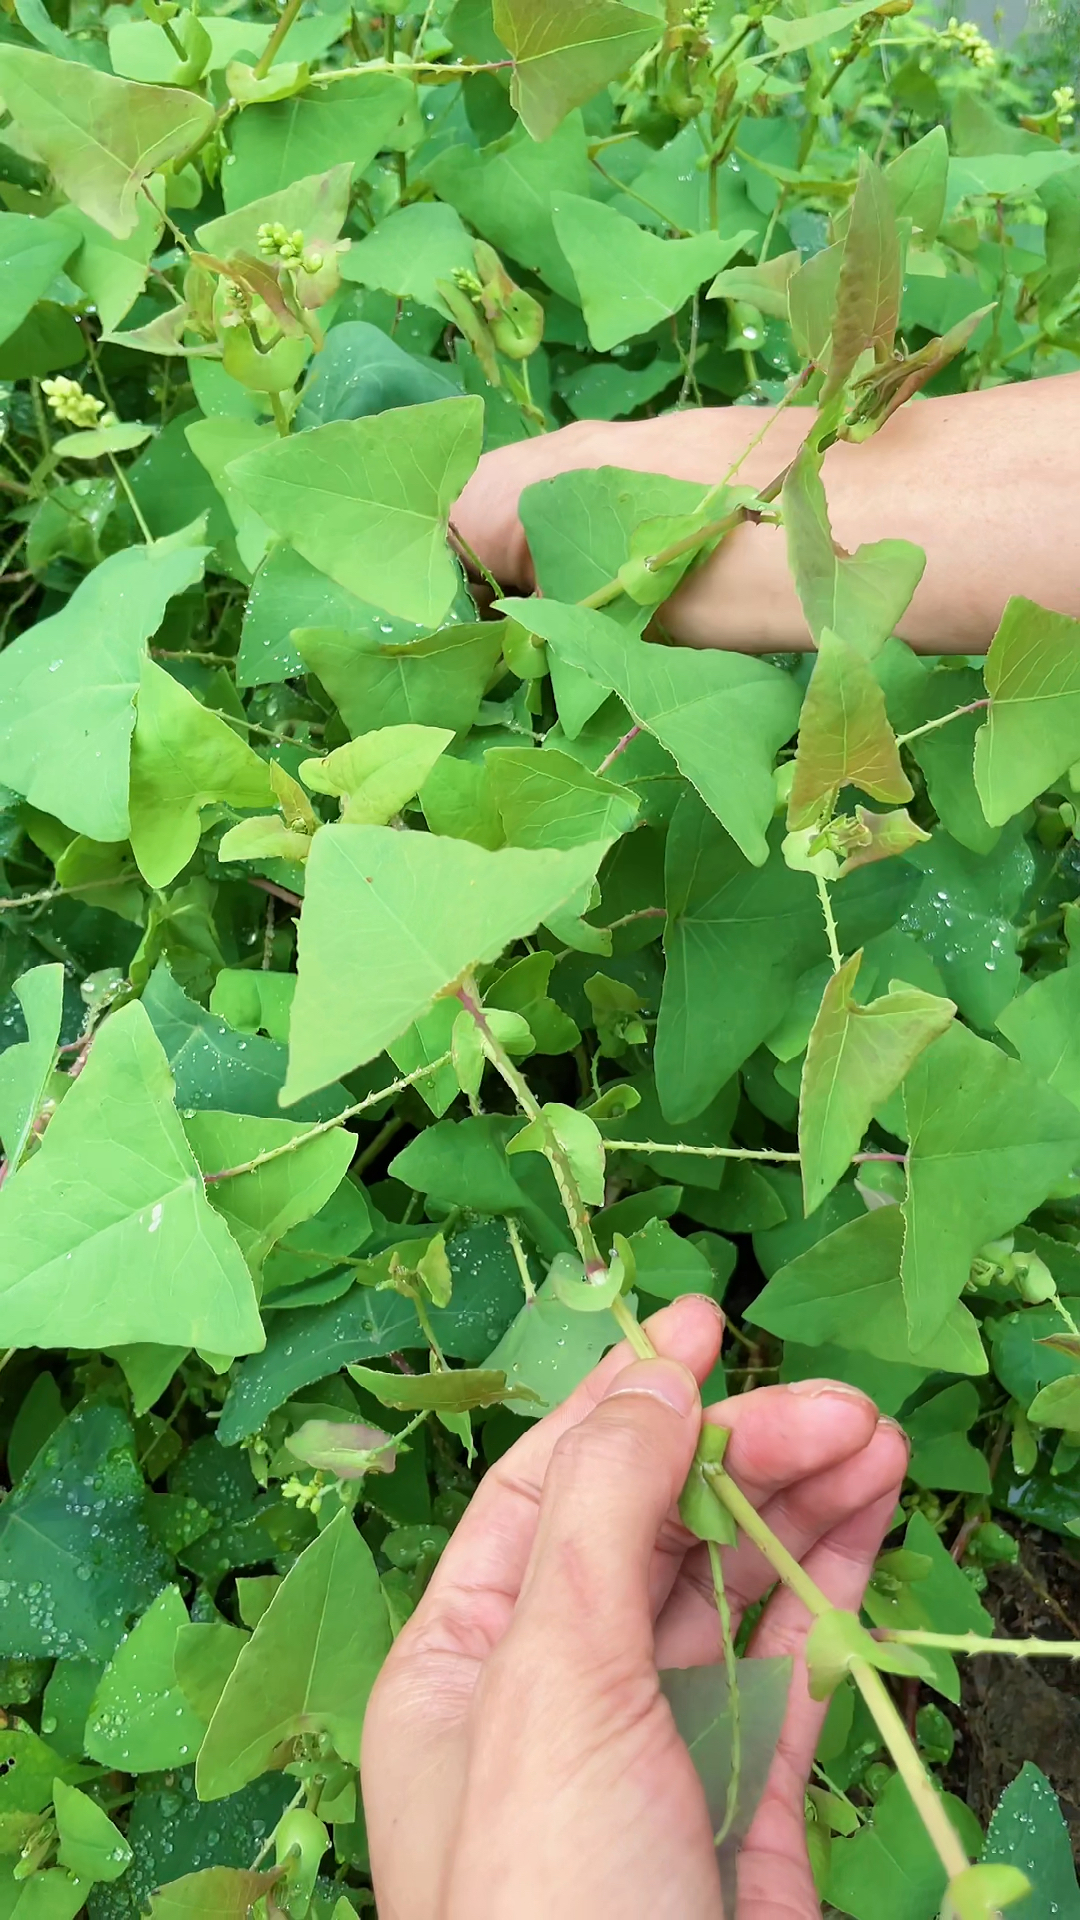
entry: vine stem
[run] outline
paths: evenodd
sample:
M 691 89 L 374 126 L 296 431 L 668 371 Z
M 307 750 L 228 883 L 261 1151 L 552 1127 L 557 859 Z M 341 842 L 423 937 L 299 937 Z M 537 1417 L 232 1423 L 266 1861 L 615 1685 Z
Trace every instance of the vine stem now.
M 281 45 L 295 21 L 300 10 L 301 0 L 287 0 L 283 10 L 263 51 L 254 68 L 254 78 L 259 81 L 266 77 Z
M 448 531 L 452 541 L 460 548 L 462 557 L 473 566 L 477 574 L 494 593 L 497 597 L 501 597 L 502 589 L 492 573 L 453 521 L 448 521 Z
M 644 563 L 648 571 L 658 573 L 667 565 L 711 541 L 721 539 L 745 521 L 759 516 L 761 508 L 769 505 L 779 497 L 792 463 L 788 463 L 757 495 L 755 505 L 743 504 L 717 519 L 705 523 L 646 558 Z M 723 478 L 705 492 L 697 510 L 702 512 L 721 493 L 753 447 L 759 444 L 778 415 L 810 377 L 814 370 L 813 363 L 804 368 L 788 393 L 774 410 L 757 436 L 744 450 L 739 459 Z M 599 609 L 609 604 L 623 592 L 622 581 L 616 576 L 577 603 L 582 606 Z
M 12 911 L 28 906 L 46 903 L 61 897 L 95 889 L 116 886 L 137 878 L 136 873 L 132 872 L 60 887 L 49 888 L 25 895 L 0 899 L 0 912 Z
M 613 763 L 641 732 L 640 724 L 635 724 L 622 736 L 596 769 L 596 777 L 602 777 Z
M 125 473 L 114 454 L 110 452 L 107 456 L 112 467 L 118 483 L 131 509 L 145 544 L 153 545 L 154 537 L 143 514 Z
M 526 1302 L 531 1302 L 535 1297 L 536 1289 L 529 1271 L 527 1258 L 516 1220 L 508 1214 L 505 1219 L 508 1236 L 521 1281 Z
M 896 743 L 898 747 L 908 744 L 913 740 L 938 729 L 967 714 L 989 708 L 991 704 L 990 698 L 983 698 L 962 706 L 896 737 Z
M 715 1603 L 718 1615 L 731 1714 L 731 1771 L 722 1823 L 714 1835 L 714 1846 L 719 1847 L 727 1839 L 737 1813 L 742 1760 L 741 1721 L 741 1706 L 731 1614 L 718 1543 L 710 1540 L 707 1544 Z
M 821 874 L 815 876 L 825 924 L 832 966 L 834 974 L 840 971 L 843 964 L 841 951 L 839 946 L 837 930 L 827 883 Z
M 1007 1654 L 1020 1658 L 1061 1658 L 1080 1661 L 1080 1642 L 1033 1639 L 1010 1640 L 969 1634 L 957 1635 L 918 1629 L 883 1629 L 874 1636 L 880 1640 L 918 1647 L 939 1648 L 971 1655 L 980 1654 Z
M 289 418 L 282 399 L 281 393 L 276 391 L 269 394 L 271 409 L 277 431 L 280 437 L 288 437 L 290 430 Z
M 968 1859 L 899 1713 L 877 1671 L 862 1660 L 853 1659 L 850 1666 L 851 1675 L 869 1709 L 893 1761 L 928 1832 L 950 1881 L 968 1868 Z M 783 1581 L 816 1619 L 833 1611 L 832 1603 L 778 1538 L 750 1501 L 719 1463 L 704 1462 L 701 1471 L 723 1505 Z
M 755 1150 L 731 1146 L 690 1145 L 677 1142 L 631 1141 L 603 1138 L 601 1143 L 607 1151 L 668 1152 L 708 1158 L 728 1158 L 783 1163 L 800 1163 L 801 1153 L 789 1151 Z
M 312 1139 L 341 1126 L 345 1122 L 388 1099 L 451 1062 L 450 1051 L 403 1076 L 384 1089 L 374 1092 L 327 1121 L 314 1124 L 277 1147 L 270 1148 L 246 1162 L 226 1169 L 203 1175 L 204 1184 L 212 1184 L 247 1174 L 303 1146 Z
M 491 1031 L 473 976 L 467 975 L 457 990 L 456 997 L 475 1022 L 484 1052 L 513 1094 L 522 1110 L 539 1127 L 545 1156 L 552 1167 L 571 1229 L 589 1281 L 595 1284 L 605 1279 L 607 1269 L 590 1224 L 587 1210 L 567 1155 L 557 1138 L 550 1122 L 525 1079 Z

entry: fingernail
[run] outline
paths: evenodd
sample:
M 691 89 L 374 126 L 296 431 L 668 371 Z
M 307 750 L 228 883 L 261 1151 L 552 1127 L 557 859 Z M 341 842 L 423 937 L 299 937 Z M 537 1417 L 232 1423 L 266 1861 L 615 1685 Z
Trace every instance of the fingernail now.
M 879 1428 L 887 1428 L 897 1433 L 903 1441 L 910 1452 L 910 1439 L 901 1422 L 890 1416 L 883 1415 L 878 1418 L 877 1424 Z
M 809 1378 L 786 1383 L 789 1393 L 811 1397 L 836 1396 L 867 1405 L 872 1403 L 864 1392 L 847 1383 L 825 1378 Z
M 621 1394 L 644 1394 L 661 1401 L 681 1418 L 685 1418 L 697 1407 L 699 1398 L 697 1383 L 689 1370 L 675 1361 L 659 1359 L 635 1363 L 616 1376 L 603 1398 L 609 1399 Z

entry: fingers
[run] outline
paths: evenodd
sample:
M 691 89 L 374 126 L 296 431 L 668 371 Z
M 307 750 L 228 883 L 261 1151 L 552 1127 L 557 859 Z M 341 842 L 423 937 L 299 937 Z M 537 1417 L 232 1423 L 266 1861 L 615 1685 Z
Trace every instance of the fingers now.
M 456 1648 L 479 1660 L 496 1644 L 509 1623 L 534 1542 L 541 1492 L 549 1463 L 560 1436 L 579 1424 L 599 1404 L 608 1386 L 633 1363 L 630 1348 L 623 1342 L 611 1352 L 563 1404 L 530 1429 L 486 1475 L 448 1545 L 409 1631 L 452 1640 Z M 698 1383 L 706 1378 L 719 1352 L 724 1322 L 716 1303 L 704 1296 L 684 1296 L 651 1318 L 646 1325 L 657 1352 L 685 1368 Z
M 824 1395 L 797 1402 L 808 1474 L 772 1492 L 752 1487 L 742 1470 L 734 1436 L 728 1450 L 732 1473 L 788 1549 L 800 1560 L 827 1533 L 891 1488 L 904 1471 L 907 1446 L 891 1422 L 878 1422 L 869 1402 L 867 1419 L 849 1402 Z M 707 1663 L 719 1657 L 719 1634 L 707 1556 L 698 1548 L 687 1557 L 657 1628 L 657 1656 L 660 1666 L 686 1666 Z M 773 1585 L 776 1577 L 766 1560 L 742 1537 L 736 1547 L 724 1553 L 724 1575 L 735 1620 Z M 748 1417 L 755 1397 L 747 1396 Z M 869 1440 L 862 1444 L 869 1424 Z
M 700 1402 L 696 1380 L 688 1369 L 669 1359 L 637 1362 L 611 1379 L 598 1406 L 579 1424 L 565 1432 L 554 1448 L 544 1481 L 536 1537 L 517 1606 L 514 1631 L 528 1635 L 532 1622 L 573 1621 L 573 1640 L 588 1664 L 611 1651 L 631 1667 L 652 1667 L 653 1620 L 652 1573 L 656 1542 L 687 1477 L 700 1429 Z
M 816 1916 L 819 1911 L 806 1852 L 804 1814 L 805 1788 L 827 1706 L 811 1700 L 807 1689 L 803 1649 L 810 1616 L 789 1589 L 779 1589 L 764 1614 L 749 1649 L 754 1656 L 794 1656 L 795 1668 L 788 1709 L 766 1791 L 756 1813 L 739 1861 L 739 1913 L 747 1920 L 767 1920 L 776 1910 L 776 1886 L 790 1888 L 789 1911 L 794 1915 Z M 892 1483 L 882 1495 L 854 1511 L 820 1540 L 804 1559 L 805 1570 L 836 1606 L 857 1611 L 883 1539 L 891 1521 L 906 1465 L 907 1448 L 898 1429 L 878 1444 L 891 1446 Z

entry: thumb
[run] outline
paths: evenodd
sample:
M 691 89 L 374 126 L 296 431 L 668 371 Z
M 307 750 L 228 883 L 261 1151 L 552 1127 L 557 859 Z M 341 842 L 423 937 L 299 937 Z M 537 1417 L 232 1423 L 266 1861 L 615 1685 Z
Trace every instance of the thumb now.
M 673 1360 L 655 1359 L 632 1364 L 616 1375 L 591 1413 L 557 1441 L 544 1479 L 536 1538 L 517 1609 L 515 1626 L 561 1621 L 632 1657 L 652 1658 L 653 1620 L 671 1582 L 654 1562 L 658 1538 L 677 1501 L 691 1464 L 700 1429 L 701 1407 L 697 1383 L 689 1370 Z

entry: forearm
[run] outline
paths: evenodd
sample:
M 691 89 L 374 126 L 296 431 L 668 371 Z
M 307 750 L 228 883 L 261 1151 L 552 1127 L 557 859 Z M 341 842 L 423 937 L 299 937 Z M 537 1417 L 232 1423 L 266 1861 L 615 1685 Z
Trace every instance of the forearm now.
M 918 650 L 974 653 L 987 649 L 1009 596 L 1023 594 L 1057 611 L 1080 617 L 1080 373 L 983 391 L 909 403 L 873 438 L 859 445 L 838 442 L 824 458 L 824 480 L 835 541 L 847 551 L 883 538 L 906 538 L 926 551 L 926 571 L 898 632 Z M 623 424 L 585 422 L 488 454 L 454 510 L 455 525 L 507 587 L 531 588 L 532 570 L 516 507 L 522 488 L 568 470 L 608 465 L 711 483 L 721 480 L 768 419 L 761 409 L 733 407 L 689 411 Z M 807 648 L 811 642 L 789 572 L 783 529 L 746 523 L 736 529 L 666 605 L 663 619 L 676 640 L 755 652 Z M 809 409 L 793 407 L 779 414 L 740 468 L 739 480 L 762 490 L 786 466 L 814 422 Z
M 1080 616 L 1080 374 L 913 403 L 865 444 L 836 444 L 825 457 L 823 475 L 835 539 L 846 551 L 884 537 L 905 537 L 926 551 L 926 571 L 898 632 L 918 650 L 976 652 L 986 650 L 1010 594 L 1024 594 L 1060 612 Z M 691 644 L 770 650 L 806 646 L 808 635 L 787 566 L 783 530 L 746 524 L 689 581 L 667 610 L 673 634 Z M 809 425 L 805 409 L 783 413 L 741 469 L 740 479 L 763 488 L 791 457 Z M 740 408 L 715 415 L 725 440 L 757 423 Z

